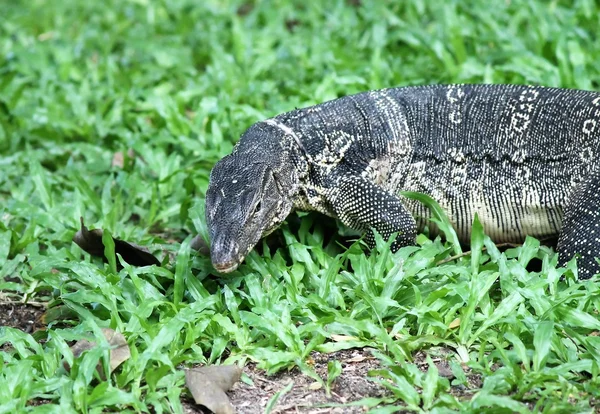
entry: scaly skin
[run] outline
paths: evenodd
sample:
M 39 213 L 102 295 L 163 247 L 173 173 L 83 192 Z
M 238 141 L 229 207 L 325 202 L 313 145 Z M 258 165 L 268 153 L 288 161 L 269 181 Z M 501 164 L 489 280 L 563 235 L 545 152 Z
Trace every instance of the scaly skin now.
M 286 113 L 256 124 L 244 133 L 232 154 L 217 163 L 212 171 L 206 201 L 207 222 L 211 236 L 211 258 L 216 269 L 223 272 L 234 270 L 259 240 L 278 226 L 293 209 L 318 211 L 337 218 L 350 227 L 370 235 L 372 227 L 385 237 L 400 232 L 393 249 L 414 243 L 415 234 L 427 223 L 428 211 L 419 203 L 399 196 L 400 191 L 415 191 L 431 195 L 446 211 L 461 241 L 468 241 L 473 218 L 476 212 L 487 234 L 496 242 L 520 242 L 528 235 L 541 239 L 557 239 L 561 263 L 580 253 L 580 276 L 589 277 L 599 269 L 594 257 L 600 255 L 600 217 L 600 180 L 597 166 L 600 160 L 600 94 L 596 92 L 512 85 L 449 85 L 396 88 L 367 92 Z

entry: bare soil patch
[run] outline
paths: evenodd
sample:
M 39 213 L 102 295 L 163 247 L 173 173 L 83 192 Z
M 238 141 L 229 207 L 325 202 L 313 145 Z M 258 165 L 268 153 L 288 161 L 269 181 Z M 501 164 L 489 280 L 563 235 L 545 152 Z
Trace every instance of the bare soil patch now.
M 239 381 L 228 394 L 232 403 L 239 414 L 252 414 L 263 413 L 271 398 L 278 392 L 283 391 L 292 381 L 294 385 L 290 391 L 281 396 L 273 409 L 272 413 L 308 413 L 312 414 L 323 413 L 363 413 L 367 411 L 365 407 L 358 406 L 338 407 L 323 407 L 323 405 L 342 404 L 360 400 L 367 397 L 382 397 L 388 395 L 388 391 L 383 387 L 367 378 L 367 371 L 380 368 L 379 361 L 373 357 L 368 349 L 358 349 L 341 351 L 329 354 L 315 352 L 311 353 L 311 362 L 321 378 L 327 379 L 327 365 L 329 361 L 336 360 L 342 364 L 342 372 L 333 385 L 329 397 L 324 388 L 320 388 L 314 379 L 303 374 L 296 368 L 269 376 L 252 364 L 245 366 L 244 371 L 252 381 L 253 386 Z M 186 413 L 200 413 L 197 407 L 189 401 L 185 401 Z
M 0 302 L 0 326 L 6 326 L 16 328 L 28 333 L 31 333 L 42 326 L 40 319 L 45 310 L 44 307 L 38 305 L 34 306 L 26 303 L 4 303 Z
M 273 395 L 283 390 L 293 381 L 293 387 L 280 397 L 273 408 L 273 413 L 305 413 L 310 414 L 329 413 L 350 414 L 367 412 L 367 407 L 359 406 L 334 407 L 338 404 L 345 404 L 371 397 L 379 398 L 390 396 L 390 391 L 368 378 L 368 371 L 381 368 L 380 361 L 372 356 L 370 350 L 365 348 L 340 351 L 329 354 L 312 352 L 310 361 L 318 375 L 326 381 L 327 375 L 327 366 L 329 361 L 336 360 L 342 364 L 342 373 L 335 381 L 331 389 L 331 394 L 327 395 L 326 390 L 318 385 L 314 379 L 305 375 L 297 368 L 270 376 L 250 362 L 244 368 L 244 372 L 252 381 L 252 385 L 240 381 L 227 393 L 238 414 L 253 414 L 263 413 Z M 45 310 L 43 306 L 0 302 L 0 326 L 9 326 L 31 333 L 43 327 L 41 317 Z M 451 351 L 438 348 L 434 353 L 417 352 L 413 355 L 414 361 L 424 372 L 428 369 L 427 356 L 428 354 L 442 375 L 452 380 L 454 376 L 448 364 L 448 358 Z M 458 398 L 470 399 L 473 392 L 481 387 L 482 378 L 463 366 L 469 385 L 452 386 L 452 394 Z M 186 414 L 204 413 L 208 412 L 197 406 L 191 398 L 183 397 L 183 403 Z M 8 343 L 1 348 L 6 349 Z

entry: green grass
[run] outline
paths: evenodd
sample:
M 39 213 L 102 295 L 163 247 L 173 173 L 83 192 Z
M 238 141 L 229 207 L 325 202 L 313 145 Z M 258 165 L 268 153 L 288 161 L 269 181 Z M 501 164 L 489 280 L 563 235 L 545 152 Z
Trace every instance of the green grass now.
M 203 199 L 211 166 L 230 150 L 241 133 L 253 122 L 281 112 L 363 90 L 398 85 L 458 82 L 526 83 L 589 89 L 600 88 L 600 8 L 594 0 L 568 1 L 362 1 L 359 7 L 344 2 L 242 1 L 143 0 L 90 2 L 76 1 L 0 1 L 0 285 L 3 299 L 50 302 L 49 329 L 31 334 L 0 327 L 0 342 L 14 346 L 0 353 L 0 412 L 182 412 L 180 397 L 185 392 L 182 365 L 255 361 L 270 373 L 294 366 L 315 377 L 306 359 L 311 350 L 327 352 L 350 346 L 372 346 L 385 368 L 372 376 L 393 392 L 378 408 L 386 413 L 403 403 L 409 410 L 443 412 L 592 412 L 592 397 L 600 394 L 599 280 L 577 281 L 573 262 L 567 270 L 556 267 L 556 255 L 531 238 L 523 246 L 500 253 L 475 224 L 471 255 L 436 266 L 461 248 L 451 243 L 419 237 L 419 245 L 391 254 L 382 240 L 371 256 L 357 242 L 346 249 L 325 237 L 322 221 L 307 215 L 296 232 L 286 225 L 277 233 L 283 245 L 254 252 L 234 275 L 214 276 L 209 260 L 190 251 L 189 242 L 197 232 L 204 233 Z M 164 263 L 161 267 L 123 268 L 90 257 L 71 241 L 82 216 L 89 228 L 105 228 L 116 237 L 150 247 Z M 94 367 L 108 357 L 107 346 L 101 346 L 74 360 L 67 346 L 84 335 L 101 339 L 101 327 L 115 328 L 126 336 L 133 356 L 105 381 L 99 381 Z M 434 363 L 423 373 L 412 360 L 416 350 L 434 354 L 439 347 L 449 348 L 454 380 L 440 376 Z M 455 398 L 449 389 L 466 385 L 465 369 L 481 375 L 484 383 L 467 398 Z M 115 152 L 136 152 L 122 167 L 110 164 Z M 339 369 L 333 364 L 322 385 L 328 390 Z M 543 263 L 540 272 L 528 272 L 525 267 L 534 257 Z M 332 335 L 353 335 L 354 341 L 332 342 Z M 51 401 L 43 407 L 29 404 L 39 399 Z M 73 369 L 66 373 L 62 361 L 71 362 Z

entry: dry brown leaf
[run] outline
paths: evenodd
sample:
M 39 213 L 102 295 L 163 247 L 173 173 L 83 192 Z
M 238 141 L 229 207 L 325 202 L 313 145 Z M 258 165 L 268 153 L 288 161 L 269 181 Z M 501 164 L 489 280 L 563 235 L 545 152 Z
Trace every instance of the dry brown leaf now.
M 332 334 L 330 338 L 336 342 L 351 341 L 359 340 L 357 339 L 359 338 L 352 336 L 344 335 Z
M 83 217 L 80 217 L 81 229 L 73 236 L 73 241 L 81 247 L 85 251 L 94 256 L 104 257 L 104 246 L 102 242 L 102 237 L 103 231 L 99 229 L 88 230 L 83 221 Z
M 216 414 L 232 414 L 236 412 L 231 404 L 225 392 L 231 388 L 241 377 L 242 370 L 234 364 L 227 366 L 207 366 L 190 369 L 185 372 L 186 385 L 192 394 L 196 403 L 207 408 Z
M 124 241 L 113 237 L 115 248 L 115 254 L 120 254 L 125 262 L 134 266 L 160 265 L 160 261 L 145 247 Z M 73 241 L 81 247 L 85 251 L 94 256 L 101 257 L 105 260 L 104 251 L 104 246 L 102 242 L 103 229 L 98 229 L 88 230 L 84 224 L 83 217 L 80 217 L 81 228 L 74 236 Z M 118 260 L 116 265 L 120 266 Z
M 322 388 L 322 384 L 318 382 L 313 382 L 308 386 L 309 390 L 316 391 L 314 390 L 318 390 Z
M 110 366 L 111 372 L 113 371 L 124 362 L 130 358 L 131 354 L 129 347 L 125 338 L 122 334 L 118 332 L 111 329 L 104 328 L 102 330 L 106 338 L 110 345 L 115 347 L 110 350 Z
M 460 326 L 461 320 L 460 318 L 456 318 L 450 323 L 448 327 L 451 329 L 452 329 L 456 328 Z
M 126 156 L 122 151 L 116 152 L 113 156 L 112 162 L 111 164 L 113 167 L 124 168 L 125 164 L 125 161 L 127 161 L 129 166 L 133 160 L 135 156 L 134 150 L 130 149 L 126 152 Z
M 131 355 L 129 347 L 125 338 L 121 333 L 109 328 L 102 328 L 102 332 L 111 347 L 109 360 L 111 373 L 120 365 L 125 361 L 130 358 Z M 77 358 L 84 352 L 93 348 L 97 345 L 95 342 L 84 339 L 78 341 L 70 348 L 75 358 Z M 103 376 L 103 371 L 100 362 L 97 367 L 98 372 Z M 64 366 L 68 370 L 70 370 L 70 366 L 65 362 Z
M 346 360 L 345 361 L 345 362 L 349 362 L 353 363 L 357 362 L 361 362 L 369 358 L 366 357 L 361 355 L 358 355 Z
M 437 363 L 435 364 L 438 370 L 439 375 L 442 377 L 448 378 L 450 379 L 455 378 L 454 374 L 451 369 L 447 363 Z
M 124 166 L 124 157 L 123 152 L 116 152 L 113 156 L 113 158 L 111 164 L 114 167 L 123 168 Z

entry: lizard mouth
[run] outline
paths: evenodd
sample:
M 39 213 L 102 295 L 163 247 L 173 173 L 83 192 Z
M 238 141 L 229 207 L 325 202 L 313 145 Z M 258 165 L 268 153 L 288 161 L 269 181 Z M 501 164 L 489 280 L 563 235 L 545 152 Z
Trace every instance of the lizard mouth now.
M 230 273 L 237 269 L 243 260 L 244 256 L 239 255 L 239 244 L 232 238 L 228 236 L 226 232 L 222 232 L 214 236 L 211 246 L 211 259 L 214 269 L 221 273 Z
M 226 262 L 224 263 L 213 263 L 213 267 L 220 273 L 228 273 L 232 272 L 238 268 L 239 264 L 239 262 Z

